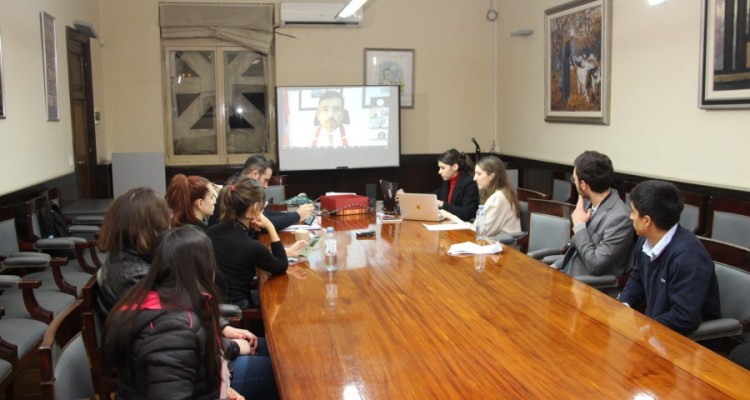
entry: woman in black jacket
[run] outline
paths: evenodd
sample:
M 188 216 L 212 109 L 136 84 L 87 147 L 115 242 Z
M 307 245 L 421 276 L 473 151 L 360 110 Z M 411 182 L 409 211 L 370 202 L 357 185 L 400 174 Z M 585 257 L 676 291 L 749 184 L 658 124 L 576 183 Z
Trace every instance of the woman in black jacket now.
M 432 192 L 437 195 L 438 205 L 441 209 L 445 210 L 465 221 L 470 221 L 474 219 L 479 203 L 479 191 L 477 186 L 473 179 L 474 171 L 474 166 L 469 156 L 454 149 L 450 149 L 439 156 L 437 160 L 439 174 L 443 180 L 443 182 L 438 189 Z M 400 189 L 397 193 L 403 193 L 404 191 Z
M 218 307 L 213 279 L 216 270 L 210 242 L 206 236 L 193 227 L 187 226 L 163 233 L 154 251 L 154 258 L 148 272 L 111 311 L 105 324 L 105 340 L 103 345 L 107 361 L 118 368 L 117 397 L 125 399 L 214 399 L 219 398 L 244 399 L 228 386 L 228 371 L 221 357 L 221 341 L 219 336 Z

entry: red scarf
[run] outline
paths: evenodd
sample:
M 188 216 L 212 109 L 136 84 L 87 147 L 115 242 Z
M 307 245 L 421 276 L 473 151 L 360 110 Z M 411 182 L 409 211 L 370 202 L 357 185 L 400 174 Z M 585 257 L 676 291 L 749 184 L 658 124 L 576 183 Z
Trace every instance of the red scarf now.
M 339 128 L 342 144 L 342 147 L 348 147 L 348 142 L 345 134 L 345 130 L 343 125 L 340 125 Z M 312 143 L 312 147 L 315 148 L 317 147 L 317 142 L 320 135 L 321 128 L 320 126 L 316 129 L 314 139 Z M 331 147 L 333 147 L 333 138 L 331 138 Z
M 448 201 L 447 201 L 450 205 L 452 198 L 452 197 L 456 183 L 460 175 L 460 172 L 457 172 L 453 177 L 449 179 L 449 184 Z

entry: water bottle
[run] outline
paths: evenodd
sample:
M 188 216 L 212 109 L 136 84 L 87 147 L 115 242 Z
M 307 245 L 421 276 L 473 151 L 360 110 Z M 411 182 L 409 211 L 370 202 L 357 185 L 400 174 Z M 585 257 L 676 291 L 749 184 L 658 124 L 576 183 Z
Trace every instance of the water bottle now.
M 476 233 L 476 239 L 478 242 L 486 239 L 486 225 L 484 209 L 484 205 L 479 205 L 477 211 L 475 219 Z
M 333 227 L 328 227 L 325 239 L 326 251 L 325 250 L 326 258 L 326 271 L 335 271 L 337 268 L 337 244 L 335 236 Z

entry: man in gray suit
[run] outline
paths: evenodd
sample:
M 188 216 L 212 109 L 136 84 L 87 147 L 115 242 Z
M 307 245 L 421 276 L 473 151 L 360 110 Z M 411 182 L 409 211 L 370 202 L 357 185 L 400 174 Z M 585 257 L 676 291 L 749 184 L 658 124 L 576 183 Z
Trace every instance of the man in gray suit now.
M 572 276 L 589 275 L 599 276 L 604 275 L 621 276 L 632 265 L 632 247 L 634 239 L 634 230 L 629 217 L 630 211 L 620 198 L 616 190 L 611 188 L 614 173 L 611 160 L 606 155 L 593 151 L 586 151 L 575 159 L 572 180 L 579 194 L 576 208 L 571 216 L 574 234 L 569 247 L 563 258 L 552 266 Z

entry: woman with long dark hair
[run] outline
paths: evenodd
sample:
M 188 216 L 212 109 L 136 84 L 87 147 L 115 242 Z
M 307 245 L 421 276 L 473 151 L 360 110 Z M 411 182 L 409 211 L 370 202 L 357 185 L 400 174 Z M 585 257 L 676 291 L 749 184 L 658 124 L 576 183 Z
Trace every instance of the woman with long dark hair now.
M 453 149 L 451 149 L 439 155 L 437 160 L 438 168 L 438 173 L 444 181 L 438 189 L 431 193 L 437 194 L 438 203 L 439 207 L 465 221 L 471 221 L 475 216 L 479 201 L 479 197 L 477 185 L 473 180 L 474 168 L 473 163 L 468 155 Z M 398 193 L 403 193 L 404 191 L 399 189 Z
M 486 236 L 491 237 L 503 233 L 521 232 L 520 218 L 521 214 L 520 205 L 514 189 L 508 179 L 505 167 L 500 159 L 494 156 L 488 156 L 480 159 L 475 168 L 474 179 L 479 189 L 480 197 L 480 204 L 484 204 Z
M 287 253 L 272 222 L 262 213 L 265 201 L 264 187 L 257 181 L 244 176 L 240 176 L 223 187 L 220 196 L 221 215 L 219 223 L 210 227 L 206 232 L 212 241 L 219 271 L 217 278 L 217 284 L 225 300 L 229 303 L 244 308 L 258 303 L 250 298 L 248 287 L 255 276 L 255 269 L 259 268 L 275 274 L 280 274 L 286 272 L 288 265 Z M 271 248 L 270 250 L 254 237 L 253 232 L 257 229 L 265 229 L 269 235 Z
M 97 244 L 99 249 L 107 253 L 106 261 L 97 273 L 99 288 L 96 305 L 98 311 L 103 319 L 118 300 L 148 272 L 156 240 L 161 233 L 170 228 L 170 212 L 165 200 L 149 188 L 141 187 L 128 190 L 115 199 L 106 212 Z
M 216 190 L 213 184 L 205 178 L 193 175 L 189 176 L 182 174 L 177 174 L 171 180 L 166 193 L 165 198 L 172 212 L 171 222 L 173 227 L 181 226 L 187 224 L 193 225 L 204 231 L 208 226 L 208 219 L 214 212 L 215 205 L 217 200 Z
M 228 388 L 228 370 L 223 368 L 221 342 L 219 334 L 217 293 L 213 281 L 216 269 L 210 240 L 196 228 L 186 226 L 166 232 L 162 235 L 154 251 L 154 256 L 149 271 L 113 308 L 105 323 L 104 348 L 107 361 L 118 368 L 117 396 L 126 399 L 214 399 L 219 398 L 242 399 L 234 390 Z

